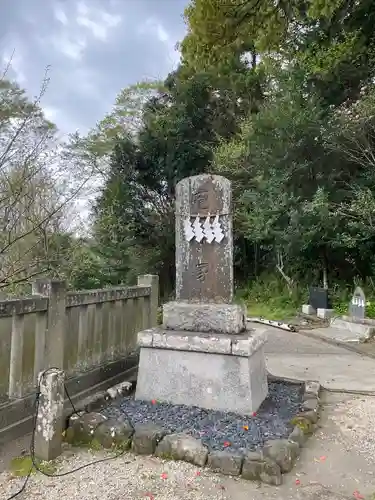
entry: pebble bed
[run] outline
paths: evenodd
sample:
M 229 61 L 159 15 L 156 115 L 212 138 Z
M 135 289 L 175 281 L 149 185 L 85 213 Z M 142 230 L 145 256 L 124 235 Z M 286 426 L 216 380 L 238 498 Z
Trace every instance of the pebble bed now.
M 284 382 L 270 382 L 269 387 L 269 395 L 255 414 L 249 417 L 241 415 L 181 405 L 173 405 L 156 401 L 148 402 L 135 400 L 133 396 L 127 396 L 115 404 L 103 409 L 102 413 L 108 417 L 127 417 L 133 425 L 149 423 L 160 425 L 172 433 L 183 432 L 201 440 L 211 450 L 254 450 L 262 446 L 266 440 L 285 438 L 289 435 L 292 429 L 289 421 L 301 410 L 302 398 L 301 386 Z

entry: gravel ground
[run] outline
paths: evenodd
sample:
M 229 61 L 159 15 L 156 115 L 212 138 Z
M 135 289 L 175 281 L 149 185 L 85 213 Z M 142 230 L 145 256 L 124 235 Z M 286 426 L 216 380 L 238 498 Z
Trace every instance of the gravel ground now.
M 361 454 L 369 464 L 373 465 L 375 453 L 375 429 L 374 425 L 375 419 L 375 398 L 357 396 L 340 403 L 336 405 L 332 414 L 331 419 L 340 428 L 340 433 L 339 438 L 344 447 L 349 450 L 353 450 Z
M 234 413 L 227 413 L 180 405 L 172 405 L 165 403 L 136 401 L 133 396 L 126 397 L 118 404 L 106 408 L 103 412 L 106 416 L 126 415 L 134 425 L 144 423 L 152 423 L 160 425 L 172 432 L 185 432 L 201 440 L 209 449 L 220 450 L 225 448 L 235 450 L 255 449 L 263 444 L 267 439 L 280 438 L 286 437 L 291 432 L 290 420 L 299 410 L 302 399 L 300 387 L 295 385 L 282 382 L 271 382 L 269 386 L 269 395 L 257 413 L 248 418 Z
M 21 500 L 29 499 L 36 500 L 131 500 L 143 499 L 156 500 L 228 500 L 233 498 L 237 500 L 258 499 L 257 486 L 253 483 L 222 477 L 183 462 L 167 462 L 151 457 L 140 457 L 130 454 L 126 454 L 113 460 L 98 464 L 92 465 L 78 472 L 62 477 L 49 478 L 39 474 L 31 477 L 25 492 L 18 497 Z M 63 458 L 57 461 L 59 468 L 58 473 L 62 473 L 110 455 L 103 452 L 80 451 L 76 455 L 69 451 L 64 453 Z M 15 479 L 11 477 L 9 473 L 2 473 L 0 477 L 0 500 L 6 500 L 20 489 L 24 480 L 20 478 Z M 251 494 L 255 489 L 255 495 Z

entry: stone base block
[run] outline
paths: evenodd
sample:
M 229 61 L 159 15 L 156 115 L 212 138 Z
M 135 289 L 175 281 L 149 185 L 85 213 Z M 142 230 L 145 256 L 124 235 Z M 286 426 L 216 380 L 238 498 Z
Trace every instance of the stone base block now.
M 332 309 L 318 308 L 317 311 L 317 317 L 321 319 L 331 319 L 334 314 L 334 310 Z
M 302 304 L 302 312 L 303 314 L 312 315 L 316 315 L 316 311 L 317 312 L 314 307 L 308 304 L 304 304 L 303 306 Z
M 214 332 L 228 334 L 238 334 L 246 330 L 246 311 L 245 307 L 237 304 L 205 304 L 178 302 L 169 302 L 163 306 L 163 327 L 172 330 L 181 330 L 195 332 Z
M 330 326 L 336 329 L 340 329 L 341 331 L 340 340 L 344 341 L 353 342 L 363 342 L 369 340 L 375 336 L 375 325 L 370 324 L 363 320 L 363 322 L 351 321 L 345 317 L 341 318 L 333 318 L 331 321 Z
M 247 415 L 257 410 L 268 394 L 267 373 L 265 361 L 264 346 L 266 339 L 264 332 L 244 335 L 203 335 L 197 332 L 171 332 L 156 328 L 139 333 L 138 340 L 141 347 L 136 393 L 135 398 L 139 400 L 156 400 L 173 404 L 181 404 L 215 410 L 236 412 Z

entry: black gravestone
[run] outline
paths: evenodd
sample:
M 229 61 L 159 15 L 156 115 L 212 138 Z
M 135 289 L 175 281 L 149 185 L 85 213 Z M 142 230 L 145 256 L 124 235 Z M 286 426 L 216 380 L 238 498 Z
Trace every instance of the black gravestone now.
M 329 295 L 328 289 L 321 288 L 317 287 L 309 287 L 309 304 L 316 310 L 321 308 L 326 309 L 332 309 L 332 304 Z

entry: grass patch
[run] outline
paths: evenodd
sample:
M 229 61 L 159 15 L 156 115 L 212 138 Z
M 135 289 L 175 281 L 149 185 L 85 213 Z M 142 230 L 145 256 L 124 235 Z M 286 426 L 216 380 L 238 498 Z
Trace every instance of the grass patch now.
M 261 317 L 270 320 L 289 320 L 295 317 L 297 313 L 298 309 L 292 306 L 279 306 L 274 304 L 266 303 L 261 304 L 254 302 L 249 301 L 246 305 L 247 305 L 247 312 L 249 317 Z
M 308 293 L 307 288 L 297 288 L 290 292 L 285 283 L 274 277 L 266 276 L 251 283 L 245 288 L 238 290 L 236 295 L 236 299 L 243 302 L 247 308 L 248 316 L 259 317 L 272 320 L 289 320 L 296 316 L 297 313 L 306 299 Z
M 266 275 L 238 290 L 236 294 L 236 301 L 244 303 L 247 308 L 248 315 L 255 317 L 262 317 L 266 319 L 283 321 L 290 320 L 296 316 L 301 310 L 302 305 L 308 303 L 309 285 L 302 285 L 296 286 L 291 292 L 287 287 L 285 282 L 274 276 L 270 275 Z M 331 286 L 329 292 L 335 314 L 337 316 L 347 315 L 350 301 L 356 285 L 348 286 L 336 284 Z M 366 317 L 371 318 L 375 318 L 375 290 L 367 284 L 358 284 L 363 287 L 366 297 Z
M 24 456 L 16 457 L 12 459 L 10 466 L 10 470 L 11 474 L 15 477 L 26 477 L 31 469 L 31 474 L 34 474 L 38 472 L 36 468 L 34 467 L 31 456 L 26 455 Z M 39 469 L 43 472 L 47 474 L 52 474 L 56 473 L 57 469 L 56 465 L 52 462 L 47 462 L 36 459 L 35 461 Z

